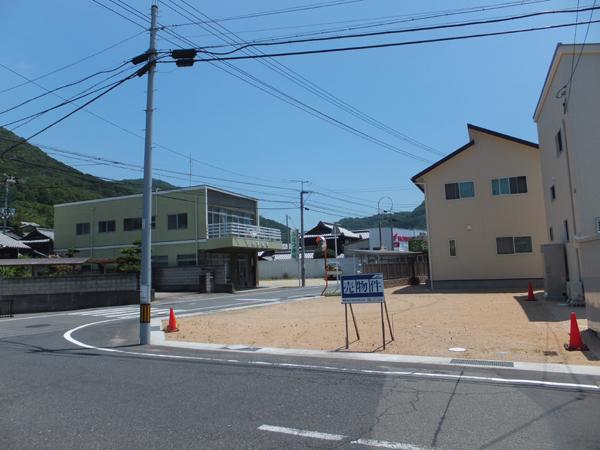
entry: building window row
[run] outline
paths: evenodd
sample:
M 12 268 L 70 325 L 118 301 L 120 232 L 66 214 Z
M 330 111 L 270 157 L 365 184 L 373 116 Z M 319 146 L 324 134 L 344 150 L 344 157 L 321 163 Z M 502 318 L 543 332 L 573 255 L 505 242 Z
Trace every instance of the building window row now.
M 168 215 L 168 229 L 183 229 L 187 228 L 187 213 L 183 213 L 181 214 Z M 123 231 L 134 231 L 142 229 L 142 217 L 135 217 L 133 218 L 127 218 L 123 219 Z M 105 233 L 116 232 L 116 220 L 104 220 L 102 221 L 98 221 L 98 233 Z M 85 235 L 90 234 L 90 222 L 84 223 L 76 223 L 76 235 Z M 156 228 L 156 220 L 155 216 L 152 216 L 151 228 Z
M 513 177 L 494 179 L 492 181 L 492 194 L 496 196 L 499 195 L 518 194 L 527 193 L 527 181 L 525 176 L 516 176 L 518 177 Z
M 237 210 L 219 207 L 210 207 L 208 210 L 208 224 L 235 223 L 250 225 L 255 224 L 255 214 L 251 212 Z
M 471 198 L 475 196 L 474 187 L 474 182 L 458 182 L 456 183 L 451 183 L 445 184 L 445 194 L 447 200 L 465 198 Z
M 194 254 L 180 254 L 182 255 L 177 255 L 177 266 L 192 266 L 196 265 L 196 255 Z
M 516 194 L 522 194 L 528 192 L 526 176 L 518 176 L 514 177 L 491 179 L 492 194 L 493 196 Z M 445 184 L 445 198 L 449 200 L 475 197 L 475 193 L 474 182 L 468 181 L 470 182 L 463 182 L 449 183 Z
M 520 253 L 532 253 L 533 249 L 532 244 L 532 240 L 530 236 L 520 236 L 516 237 L 496 237 L 497 254 L 502 255 Z M 455 239 L 449 239 L 449 256 L 453 257 L 457 256 L 457 248 Z
M 532 240 L 530 236 L 521 236 L 517 237 L 500 237 L 496 238 L 497 250 L 497 254 L 504 254 L 527 253 L 532 253 L 533 249 L 532 244 Z

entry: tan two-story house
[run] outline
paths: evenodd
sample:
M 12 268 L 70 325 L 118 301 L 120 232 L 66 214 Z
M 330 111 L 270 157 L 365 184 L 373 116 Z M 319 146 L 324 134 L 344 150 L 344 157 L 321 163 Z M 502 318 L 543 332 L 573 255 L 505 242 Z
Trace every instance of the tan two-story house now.
M 546 241 L 546 226 L 541 179 L 539 147 L 535 143 L 469 124 L 469 142 L 414 176 L 412 180 L 425 195 L 431 278 L 434 284 L 471 285 L 481 282 L 491 285 L 527 287 L 527 280 L 540 282 L 543 277 L 543 265 L 540 245 Z

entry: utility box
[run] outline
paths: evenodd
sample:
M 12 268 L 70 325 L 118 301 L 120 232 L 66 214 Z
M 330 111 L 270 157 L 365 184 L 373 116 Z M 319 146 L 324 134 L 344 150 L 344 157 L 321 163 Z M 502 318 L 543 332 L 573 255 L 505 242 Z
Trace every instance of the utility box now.
M 580 253 L 582 261 L 582 275 L 585 298 L 586 313 L 588 321 L 588 328 L 600 334 L 600 238 L 580 243 Z
M 563 299 L 566 293 L 566 289 L 567 277 L 565 259 L 565 249 L 563 243 L 555 243 L 551 244 L 543 244 L 541 248 L 544 264 L 544 286 L 545 296 L 550 299 Z

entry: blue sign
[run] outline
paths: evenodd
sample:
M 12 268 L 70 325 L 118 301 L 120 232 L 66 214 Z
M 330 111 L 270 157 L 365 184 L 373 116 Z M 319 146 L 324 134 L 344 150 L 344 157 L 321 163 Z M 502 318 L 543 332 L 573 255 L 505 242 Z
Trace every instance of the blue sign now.
M 384 282 L 382 273 L 374 273 L 372 274 L 350 275 L 342 276 L 342 304 L 363 303 L 384 303 Z

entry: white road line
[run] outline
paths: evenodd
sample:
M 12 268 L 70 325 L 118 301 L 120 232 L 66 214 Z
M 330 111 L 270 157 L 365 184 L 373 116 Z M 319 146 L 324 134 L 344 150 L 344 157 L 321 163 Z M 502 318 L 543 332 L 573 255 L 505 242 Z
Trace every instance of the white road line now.
M 179 360 L 190 360 L 219 363 L 230 363 L 279 368 L 293 368 L 333 372 L 390 376 L 440 379 L 446 380 L 471 381 L 496 384 L 537 386 L 570 389 L 582 389 L 600 392 L 600 385 L 554 382 L 526 379 L 514 379 L 506 378 L 433 373 L 412 371 L 393 371 L 358 369 L 342 367 L 272 362 L 256 360 L 243 360 L 207 357 L 139 352 L 93 346 L 82 342 L 72 337 L 72 334 L 84 328 L 91 326 L 109 322 L 121 320 L 117 318 L 88 323 L 69 330 L 63 336 L 66 340 L 80 347 L 102 351 L 129 355 Z
M 362 438 L 357 440 L 351 441 L 351 444 L 357 444 L 367 446 L 382 448 L 396 449 L 405 450 L 422 450 L 429 449 L 426 447 L 421 447 L 410 444 L 397 442 L 385 441 L 369 439 L 364 439 Z
M 307 437 L 325 440 L 336 441 L 340 441 L 348 437 L 343 435 L 333 434 L 318 432 L 303 430 L 292 428 L 283 427 L 267 425 L 261 425 L 258 429 L 263 431 L 267 431 L 298 436 Z
M 293 428 L 283 427 L 264 424 L 258 427 L 259 430 L 291 435 L 333 441 L 340 441 L 351 438 L 349 436 L 312 431 Z M 354 444 L 382 448 L 406 450 L 429 450 L 425 447 L 421 447 L 410 444 L 398 442 L 369 439 L 360 438 L 360 439 L 350 441 L 350 444 Z

